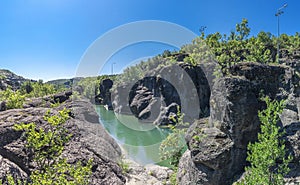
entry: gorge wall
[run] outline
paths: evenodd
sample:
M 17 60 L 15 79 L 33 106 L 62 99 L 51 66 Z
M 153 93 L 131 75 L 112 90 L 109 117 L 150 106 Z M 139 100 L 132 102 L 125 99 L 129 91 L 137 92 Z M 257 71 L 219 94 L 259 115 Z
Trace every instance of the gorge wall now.
M 185 113 L 185 121 L 191 122 L 197 119 L 205 117 L 209 115 L 209 107 L 210 89 L 208 81 L 203 71 L 200 66 L 194 66 L 182 63 L 178 65 L 165 66 L 147 73 L 143 79 L 119 85 L 115 89 L 112 93 L 112 103 L 115 113 L 132 114 L 141 120 L 159 125 L 166 125 L 174 123 L 170 117 L 177 117 L 178 107 L 179 107 L 181 111 Z
M 170 124 L 170 116 L 176 115 L 178 106 L 184 106 L 182 101 L 189 99 L 184 103 L 190 104 L 193 108 L 182 111 L 191 118 L 196 119 L 187 132 L 186 139 L 188 149 L 179 162 L 178 181 L 183 185 L 189 184 L 220 185 L 232 184 L 242 175 L 246 166 L 247 148 L 248 143 L 257 141 L 257 135 L 260 130 L 260 122 L 257 115 L 259 110 L 263 110 L 267 105 L 260 99 L 262 95 L 266 95 L 273 99 L 286 100 L 286 106 L 281 116 L 280 124 L 286 132 L 284 137 L 288 151 L 294 158 L 290 165 L 291 171 L 286 181 L 294 182 L 300 179 L 299 161 L 300 157 L 300 74 L 300 63 L 296 60 L 286 60 L 282 65 L 268 65 L 256 63 L 240 63 L 229 69 L 229 74 L 225 77 L 218 78 L 213 82 L 207 79 L 200 66 L 194 67 L 186 65 L 179 65 L 191 78 L 197 90 L 193 92 L 186 82 L 190 82 L 179 75 L 183 72 L 169 66 L 161 68 L 157 76 L 157 71 L 149 73 L 147 77 L 131 84 L 123 84 L 116 87 L 112 97 L 114 110 L 118 113 L 132 114 L 140 119 L 149 120 L 159 125 Z M 199 107 L 199 112 L 195 114 L 195 108 Z M 194 136 L 199 136 L 200 141 L 196 140 Z M 194 99 L 201 103 L 195 105 Z M 213 84 L 211 90 L 209 84 Z M 190 91 L 193 95 L 185 92 Z
M 295 157 L 291 165 L 292 170 L 289 178 L 299 178 L 299 160 L 300 132 L 299 108 L 300 104 L 299 94 L 299 65 L 297 61 L 291 61 L 284 65 L 276 65 L 276 66 L 253 63 L 241 63 L 231 68 L 229 76 L 217 79 L 212 89 L 212 93 L 210 101 L 211 113 L 209 118 L 196 121 L 189 129 L 186 137 L 186 141 L 189 148 L 180 160 L 178 176 L 178 181 L 183 185 L 197 183 L 207 185 L 223 185 L 230 184 L 237 180 L 242 173 L 246 165 L 247 145 L 250 142 L 256 141 L 259 130 L 260 123 L 257 114 L 258 110 L 264 109 L 265 105 L 260 99 L 261 93 L 269 96 L 273 99 L 286 99 L 287 103 L 286 107 L 281 117 L 281 125 L 286 131 L 285 137 L 288 148 L 288 153 Z M 200 141 L 193 138 L 197 135 L 201 139 Z

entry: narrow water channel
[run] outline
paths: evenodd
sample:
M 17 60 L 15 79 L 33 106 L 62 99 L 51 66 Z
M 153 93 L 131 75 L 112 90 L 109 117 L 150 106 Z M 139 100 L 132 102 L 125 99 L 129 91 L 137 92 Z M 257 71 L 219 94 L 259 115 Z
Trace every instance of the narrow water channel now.
M 126 115 L 116 114 L 112 111 L 108 111 L 102 106 L 96 106 L 96 110 L 100 118 L 100 122 L 110 134 L 119 144 L 124 150 L 127 157 L 143 165 L 155 163 L 155 164 L 166 165 L 166 162 L 161 162 L 159 158 L 159 148 L 161 141 L 165 139 L 169 133 L 168 129 L 163 129 L 156 127 L 150 123 L 143 123 L 133 116 Z

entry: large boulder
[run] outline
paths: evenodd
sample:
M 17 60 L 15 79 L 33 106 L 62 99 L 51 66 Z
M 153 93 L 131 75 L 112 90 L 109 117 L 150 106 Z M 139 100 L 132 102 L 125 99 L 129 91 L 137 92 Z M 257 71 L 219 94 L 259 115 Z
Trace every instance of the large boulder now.
M 180 184 L 185 184 L 189 181 L 191 185 L 199 181 L 200 184 L 219 185 L 231 184 L 238 177 L 242 174 L 246 165 L 247 147 L 248 143 L 257 140 L 257 134 L 260 129 L 260 123 L 257 115 L 258 111 L 265 108 L 265 104 L 260 98 L 262 94 L 270 96 L 273 99 L 287 99 L 287 105 L 281 118 L 283 125 L 287 131 L 286 138 L 287 144 L 289 151 L 295 158 L 293 162 L 295 170 L 298 166 L 299 152 L 299 124 L 296 122 L 299 121 L 299 97 L 299 78 L 297 77 L 295 69 L 285 65 L 266 65 L 254 63 L 241 63 L 230 69 L 231 76 L 221 78 L 215 81 L 210 101 L 211 115 L 205 124 L 200 121 L 194 123 L 187 133 L 186 139 L 189 149 L 180 161 L 178 177 Z M 195 142 L 195 138 L 201 139 Z
M 6 101 L 0 101 L 0 111 L 5 111 L 7 109 L 6 105 Z
M 218 184 L 218 182 L 222 181 L 224 182 L 231 180 L 225 178 L 229 176 L 234 172 L 233 160 L 230 160 L 233 154 L 234 148 L 234 144 L 232 140 L 223 132 L 216 128 L 207 128 L 207 119 L 203 119 L 196 122 L 190 127 L 187 136 L 186 134 L 186 139 L 188 143 L 189 150 L 184 154 L 180 161 L 178 175 L 181 184 L 191 184 L 195 183 L 202 184 Z
M 117 165 L 116 161 L 121 157 L 121 150 L 116 142 L 108 134 L 99 122 L 99 118 L 92 104 L 91 104 L 86 100 L 79 100 L 73 102 L 69 101 L 55 108 L 50 108 L 52 114 L 64 108 L 72 109 L 71 117 L 64 126 L 72 133 L 72 138 L 65 147 L 62 155 L 66 158 L 68 162 L 73 164 L 80 161 L 84 164 L 90 159 L 93 159 L 92 175 L 90 184 L 125 184 L 125 178 L 122 174 L 121 168 Z M 32 156 L 28 155 L 25 145 L 22 132 L 13 130 L 13 125 L 17 123 L 36 123 L 38 127 L 46 127 L 47 123 L 43 120 L 43 115 L 50 109 L 46 107 L 29 107 L 29 108 L 10 110 L 0 112 L 0 159 L 1 163 L 0 172 L 0 179 L 5 179 L 5 175 L 10 174 L 19 178 L 24 178 L 28 177 L 31 171 L 35 169 L 35 165 L 32 160 Z

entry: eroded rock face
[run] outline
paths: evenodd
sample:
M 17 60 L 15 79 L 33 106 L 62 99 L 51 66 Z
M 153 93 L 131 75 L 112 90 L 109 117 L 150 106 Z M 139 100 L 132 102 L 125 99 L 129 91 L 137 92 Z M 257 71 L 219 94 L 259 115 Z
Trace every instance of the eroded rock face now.
M 93 158 L 93 164 L 91 180 L 91 184 L 105 184 L 109 185 L 114 184 L 125 184 L 125 178 L 122 174 L 121 169 L 115 161 L 121 156 L 121 151 L 118 145 L 109 135 L 99 123 L 99 119 L 93 107 L 88 101 L 80 100 L 73 102 L 67 100 L 67 102 L 56 108 L 50 109 L 53 114 L 65 107 L 72 110 L 71 119 L 70 118 L 64 126 L 72 133 L 72 137 L 70 141 L 66 146 L 62 155 L 67 158 L 68 162 L 73 163 L 80 161 L 84 164 L 90 159 Z M 22 136 L 22 132 L 17 132 L 12 128 L 15 123 L 29 123 L 34 122 L 40 127 L 45 127 L 47 123 L 43 120 L 43 116 L 49 108 L 45 107 L 29 107 L 29 108 L 10 110 L 0 112 L 0 166 L 0 179 L 5 179 L 5 175 L 10 173 L 19 178 L 26 178 L 35 167 L 31 157 L 26 154 L 28 154 L 25 147 L 24 139 Z
M 110 89 L 111 89 L 113 85 L 113 81 L 109 79 L 106 79 L 102 81 L 99 88 L 100 92 L 100 94 L 95 97 L 96 103 L 103 105 L 106 105 L 110 111 L 111 109 L 112 111 L 112 107 L 111 94 Z
M 287 142 L 288 152 L 292 154 L 295 158 L 292 164 L 294 170 L 299 167 L 299 92 L 299 79 L 296 75 L 296 69 L 286 66 L 274 66 L 251 63 L 241 63 L 232 68 L 230 77 L 221 78 L 216 81 L 213 88 L 210 102 L 211 110 L 211 114 L 208 120 L 195 122 L 188 132 L 186 138 L 189 149 L 182 158 L 179 165 L 178 179 L 182 185 L 187 182 L 211 185 L 223 185 L 230 184 L 236 180 L 242 173 L 246 164 L 247 148 L 248 143 L 256 140 L 260 123 L 257 114 L 258 110 L 265 109 L 265 104 L 260 99 L 261 92 L 269 96 L 273 99 L 287 99 L 287 105 L 281 118 L 283 125 L 287 132 L 285 137 Z M 197 142 L 195 138 L 201 139 Z
M 185 113 L 185 120 L 190 122 L 196 119 L 208 116 L 209 114 L 209 109 L 210 87 L 205 75 L 200 66 L 193 66 L 182 63 L 178 65 L 166 66 L 147 73 L 146 77 L 135 82 L 119 85 L 113 94 L 113 103 L 114 111 L 118 113 L 132 114 L 141 120 L 154 123 L 158 125 L 166 125 L 174 123 L 170 117 L 176 116 L 178 110 L 177 107 L 180 107 L 181 111 Z

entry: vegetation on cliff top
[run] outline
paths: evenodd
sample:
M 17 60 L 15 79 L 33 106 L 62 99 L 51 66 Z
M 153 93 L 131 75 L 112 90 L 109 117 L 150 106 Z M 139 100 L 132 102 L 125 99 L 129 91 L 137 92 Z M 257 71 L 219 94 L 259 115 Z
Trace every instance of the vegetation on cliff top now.
M 300 57 L 297 51 L 300 51 L 300 35 L 298 32 L 294 35 L 281 34 L 279 38 L 276 37 L 268 32 L 261 31 L 255 36 L 249 37 L 251 29 L 248 25 L 248 19 L 243 19 L 241 23 L 236 24 L 236 28 L 229 33 L 231 34 L 222 34 L 218 32 L 206 35 L 203 31 L 200 36 L 194 39 L 192 43 L 185 45 L 178 51 L 169 52 L 167 49 L 164 53 L 149 59 L 146 61 L 142 61 L 137 65 L 126 68 L 120 78 L 118 78 L 116 83 L 129 82 L 136 81 L 143 78 L 147 72 L 157 69 L 160 69 L 161 67 L 179 62 L 190 64 L 193 66 L 201 64 L 205 64 L 205 62 L 212 62 L 216 63 L 216 76 L 227 75 L 230 67 L 240 62 L 278 63 L 278 57 L 283 58 Z M 278 41 L 280 44 L 280 56 L 277 56 L 277 47 Z

